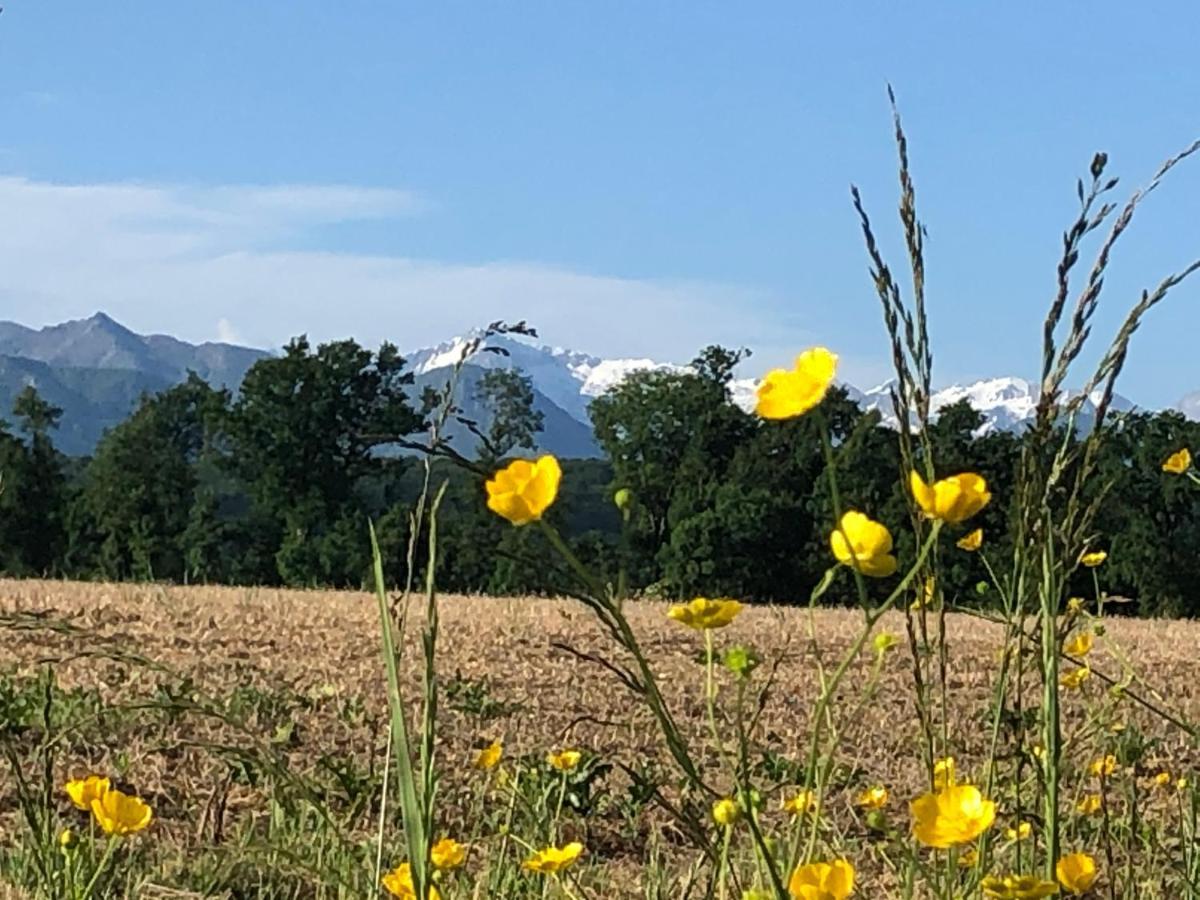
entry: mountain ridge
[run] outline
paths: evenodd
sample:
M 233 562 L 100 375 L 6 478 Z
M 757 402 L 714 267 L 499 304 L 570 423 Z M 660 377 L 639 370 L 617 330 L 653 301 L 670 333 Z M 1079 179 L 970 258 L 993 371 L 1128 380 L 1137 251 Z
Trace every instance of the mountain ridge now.
M 72 456 L 90 453 L 106 428 L 114 426 L 133 410 L 142 393 L 158 391 L 184 380 L 192 370 L 215 386 L 236 389 L 252 364 L 272 355 L 269 351 L 219 342 L 192 343 L 164 334 L 140 335 L 100 311 L 93 316 L 36 329 L 12 322 L 0 322 L 0 417 L 10 409 L 14 396 L 29 383 L 65 412 L 55 443 Z M 474 398 L 475 385 L 488 368 L 519 368 L 532 379 L 535 406 L 546 419 L 538 450 L 565 456 L 599 456 L 587 411 L 590 401 L 638 370 L 687 371 L 688 366 L 642 358 L 606 358 L 516 335 L 494 335 L 486 343 L 504 352 L 476 354 L 469 362 L 458 401 L 470 418 L 486 417 Z M 934 392 L 930 402 L 934 411 L 964 399 L 985 417 L 979 433 L 1020 430 L 1033 417 L 1038 392 L 1030 381 L 1011 375 L 946 386 Z M 473 333 L 404 354 L 416 380 L 416 397 L 423 387 L 439 385 Z M 846 383 L 842 385 L 863 408 L 878 410 L 884 422 L 895 426 L 888 382 L 864 391 Z M 753 408 L 755 379 L 739 378 L 731 383 L 732 400 L 745 409 Z M 1200 390 L 1181 399 L 1175 408 L 1192 418 L 1200 418 Z M 454 436 L 464 450 L 475 439 L 463 428 Z M 1115 396 L 1113 408 L 1120 411 L 1136 408 L 1128 399 Z

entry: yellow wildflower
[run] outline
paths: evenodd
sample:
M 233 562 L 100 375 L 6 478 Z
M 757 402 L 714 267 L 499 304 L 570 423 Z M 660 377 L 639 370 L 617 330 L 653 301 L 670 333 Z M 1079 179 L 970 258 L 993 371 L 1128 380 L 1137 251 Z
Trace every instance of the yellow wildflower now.
M 890 795 L 888 789 L 883 786 L 874 786 L 864 791 L 858 796 L 857 801 L 858 805 L 865 809 L 877 810 L 886 806 L 889 801 Z
M 723 826 L 731 826 L 737 823 L 741 817 L 741 808 L 735 800 L 727 797 L 713 803 L 711 812 L 715 822 Z
M 94 818 L 104 832 L 111 835 L 128 835 L 141 831 L 149 825 L 152 819 L 152 809 L 139 797 L 127 795 L 118 790 L 110 788 L 103 795 L 92 800 L 91 809 Z
M 872 520 L 863 513 L 852 510 L 843 514 L 839 527 L 830 534 L 830 542 L 833 553 L 839 563 L 852 566 L 864 575 L 872 577 L 888 577 L 897 570 L 897 559 L 892 553 L 893 539 L 886 526 Z
M 910 610 L 918 610 L 929 607 L 932 603 L 936 595 L 937 583 L 935 576 L 928 576 L 924 581 L 922 590 L 915 600 L 910 605 Z
M 78 836 L 71 828 L 66 828 L 61 831 L 59 837 L 59 844 L 61 849 L 65 852 L 73 851 L 79 842 Z
M 1081 666 L 1060 676 L 1060 684 L 1064 687 L 1072 690 L 1076 690 L 1080 689 L 1084 681 L 1091 676 L 1091 670 L 1085 666 Z
M 984 896 L 1001 900 L 1035 900 L 1057 894 L 1060 887 L 1055 882 L 1045 881 L 1031 875 L 986 876 L 982 882 Z
M 815 792 L 808 790 L 801 790 L 790 798 L 784 800 L 781 809 L 795 816 L 799 816 L 811 812 L 815 813 L 819 807 L 819 802 Z
M 1153 782 L 1156 787 L 1163 788 L 1167 787 L 1171 782 L 1172 778 L 1168 771 L 1162 771 L 1153 776 Z
M 1081 895 L 1087 893 L 1093 886 L 1097 878 L 1097 871 L 1095 861 L 1092 857 L 1084 853 L 1072 853 L 1059 859 L 1056 865 L 1056 875 L 1059 882 L 1068 893 L 1074 895 Z
M 403 862 L 392 871 L 383 875 L 381 881 L 383 886 L 390 894 L 403 900 L 416 900 L 416 893 L 409 862 Z M 435 887 L 429 886 L 427 894 L 428 900 L 440 900 L 440 895 Z
M 64 789 L 74 805 L 80 809 L 90 811 L 93 800 L 101 798 L 110 788 L 110 778 L 90 775 L 83 779 L 72 780 L 66 783 Z
M 1069 612 L 1077 615 L 1083 612 L 1086 602 L 1083 598 L 1073 597 L 1068 600 L 1067 608 Z
M 978 513 L 991 499 L 984 477 L 974 473 L 962 473 L 939 480 L 929 486 L 915 470 L 910 475 L 910 488 L 917 505 L 927 517 L 942 520 L 952 524 L 962 522 Z
M 1090 568 L 1094 568 L 1099 566 L 1104 563 L 1107 558 L 1107 551 L 1098 551 L 1088 552 L 1081 555 L 1079 562 L 1084 566 Z
M 466 857 L 466 847 L 453 839 L 446 837 L 440 840 L 430 848 L 430 860 L 437 869 L 446 870 L 452 870 L 463 865 Z
M 1079 633 L 1064 645 L 1063 650 L 1066 655 L 1074 657 L 1083 657 L 1087 655 L 1093 647 L 1094 643 L 1093 635 L 1089 632 L 1084 631 Z
M 984 799 L 978 789 L 971 785 L 955 785 L 936 793 L 928 793 L 910 802 L 914 836 L 926 846 L 943 849 L 972 841 L 993 825 L 995 817 L 995 802 Z
M 1177 790 L 1182 791 L 1187 790 L 1190 785 L 1189 779 L 1186 776 L 1182 776 L 1176 780 L 1175 786 Z
M 876 652 L 882 655 L 897 644 L 899 639 L 896 635 L 885 631 L 875 635 L 873 639 L 873 645 Z
M 492 743 L 478 752 L 474 760 L 474 764 L 475 768 L 483 770 L 489 770 L 495 767 L 501 760 L 503 753 L 503 743 L 501 739 L 495 739 Z
M 1118 766 L 1115 755 L 1109 754 L 1093 761 L 1089 766 L 1089 772 L 1094 777 L 1108 777 L 1114 774 L 1117 770 Z
M 956 542 L 956 546 L 961 549 L 968 552 L 974 552 L 980 549 L 983 543 L 983 528 L 977 528 L 960 539 Z
M 1076 806 L 1076 811 L 1080 814 L 1086 816 L 1091 816 L 1097 814 L 1101 809 L 1103 805 L 1103 800 L 1101 795 L 1097 794 L 1089 794 L 1080 799 Z
M 1027 821 L 1021 821 L 1014 827 L 1010 827 L 1005 830 L 1005 836 L 1008 841 L 1024 841 L 1029 839 L 1032 833 L 1032 825 Z
M 578 842 L 572 842 L 562 847 L 550 846 L 535 853 L 524 861 L 523 866 L 526 870 L 541 874 L 555 874 L 572 865 L 584 851 L 583 845 Z
M 573 749 L 564 749 L 556 753 L 549 753 L 546 758 L 548 764 L 553 768 L 561 772 L 570 772 L 578 766 L 582 758 L 581 752 Z
M 516 526 L 539 520 L 556 498 L 562 474 L 558 460 L 553 455 L 545 455 L 534 461 L 519 459 L 514 461 L 494 475 L 485 485 L 488 496 L 487 507 Z
M 788 885 L 789 893 L 794 900 L 844 900 L 854 892 L 855 870 L 852 864 L 846 860 L 838 860 L 830 863 L 823 862 L 800 866 L 792 872 Z
M 1171 455 L 1162 465 L 1162 470 L 1167 473 L 1174 474 L 1184 474 L 1192 466 L 1192 458 L 1188 448 L 1183 448 Z
M 730 624 L 743 608 L 743 604 L 738 601 L 726 598 L 712 599 L 698 597 L 686 604 L 673 605 L 667 613 L 668 617 L 689 627 L 700 630 L 723 628 Z
M 935 791 L 941 791 L 956 784 L 956 766 L 954 757 L 946 757 L 934 761 L 933 774 L 933 786 Z
M 794 368 L 790 370 L 780 368 L 769 371 L 758 386 L 755 411 L 758 416 L 769 419 L 787 419 L 802 415 L 817 406 L 824 398 L 835 375 L 838 357 L 826 348 L 817 347 L 802 352 L 795 360 Z

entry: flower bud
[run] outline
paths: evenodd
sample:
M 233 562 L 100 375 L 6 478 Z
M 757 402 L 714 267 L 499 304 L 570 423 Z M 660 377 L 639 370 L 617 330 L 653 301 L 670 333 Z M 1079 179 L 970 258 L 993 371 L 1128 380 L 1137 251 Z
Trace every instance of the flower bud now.
M 631 509 L 634 499 L 633 492 L 627 488 L 621 488 L 616 491 L 613 497 L 613 502 L 621 512 L 627 512 Z
M 77 834 L 71 828 L 66 828 L 59 834 L 59 845 L 62 850 L 66 852 L 74 849 L 78 845 L 79 841 Z
M 869 828 L 874 831 L 885 831 L 888 826 L 888 821 L 886 813 L 882 810 L 871 810 L 866 817 L 866 823 Z

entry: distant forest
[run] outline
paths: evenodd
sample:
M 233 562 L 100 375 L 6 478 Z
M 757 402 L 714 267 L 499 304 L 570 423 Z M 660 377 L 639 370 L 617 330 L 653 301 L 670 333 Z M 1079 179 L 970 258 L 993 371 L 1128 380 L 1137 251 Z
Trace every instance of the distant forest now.
M 394 346 L 372 352 L 349 340 L 311 347 L 299 337 L 280 356 L 255 362 L 236 396 L 196 378 L 144 398 L 134 413 L 107 432 L 90 458 L 66 457 L 54 447 L 59 411 L 30 387 L 20 394 L 0 432 L 0 568 L 6 575 L 311 587 L 359 587 L 369 580 L 368 520 L 376 523 L 389 579 L 404 581 L 410 514 L 423 478 L 422 444 L 441 397 L 428 387 L 419 397 Z M 728 384 L 740 355 L 714 346 L 701 352 L 690 372 L 641 371 L 593 402 L 591 413 L 604 460 L 564 460 L 563 492 L 549 514 L 585 560 L 612 580 L 624 565 L 636 590 L 659 596 L 730 595 L 749 600 L 795 603 L 804 600 L 831 562 L 827 544 L 832 518 L 820 442 L 812 418 L 763 423 L 731 403 Z M 1127 414 L 1109 424 L 1094 492 L 1104 497 L 1094 545 L 1109 551 L 1107 564 L 1080 576 L 1077 593 L 1090 597 L 1094 571 L 1103 590 L 1134 601 L 1119 608 L 1137 614 L 1200 615 L 1200 491 L 1160 470 L 1163 459 L 1182 446 L 1200 447 L 1200 426 L 1175 412 Z M 571 583 L 537 529 L 512 527 L 486 510 L 482 480 L 505 459 L 526 454 L 542 426 L 527 377 L 498 369 L 472 387 L 471 404 L 491 411 L 469 460 L 446 446 L 433 464 L 434 483 L 449 482 L 439 521 L 437 580 L 443 591 L 515 594 L 560 592 Z M 983 418 L 964 403 L 943 409 L 930 435 L 940 474 L 975 469 L 987 478 L 995 499 L 970 526 L 983 526 L 986 541 L 980 554 L 955 549 L 956 533 L 945 533 L 946 595 L 962 603 L 989 603 L 983 559 L 1011 554 L 1007 511 L 1023 437 L 1003 431 L 975 437 Z M 836 389 L 823 402 L 835 435 L 842 500 L 891 526 L 902 560 L 913 553 L 895 433 Z M 625 530 L 611 496 L 618 488 L 629 488 L 634 500 Z

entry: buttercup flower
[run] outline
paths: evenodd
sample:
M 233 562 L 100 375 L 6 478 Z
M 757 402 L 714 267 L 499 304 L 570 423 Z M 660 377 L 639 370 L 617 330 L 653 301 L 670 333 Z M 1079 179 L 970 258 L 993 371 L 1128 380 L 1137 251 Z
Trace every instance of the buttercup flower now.
M 931 606 L 936 596 L 937 582 L 935 576 L 928 576 L 923 583 L 923 588 L 916 598 L 910 605 L 910 610 L 919 610 Z
M 741 810 L 737 802 L 731 798 L 723 798 L 713 803 L 711 813 L 715 822 L 723 826 L 732 826 L 741 819 Z
M 1059 882 L 1066 891 L 1073 895 L 1082 895 L 1091 889 L 1097 878 L 1096 861 L 1086 853 L 1072 853 L 1059 859 L 1056 865 L 1056 875 Z
M 1107 551 L 1094 551 L 1082 554 L 1079 561 L 1083 566 L 1090 568 L 1094 568 L 1099 566 L 1104 563 L 1107 558 Z
M 838 357 L 826 348 L 816 347 L 802 353 L 796 358 L 793 370 L 773 369 L 766 374 L 757 388 L 756 415 L 768 419 L 787 419 L 802 415 L 817 406 L 824 398 L 835 375 Z
M 885 631 L 875 635 L 873 639 L 873 647 L 877 653 L 882 655 L 897 644 L 899 639 L 896 635 Z
M 819 802 L 815 793 L 810 790 L 801 790 L 791 797 L 784 800 L 781 806 L 782 811 L 787 812 L 794 816 L 798 816 L 817 811 L 819 807 Z
M 673 605 L 667 612 L 668 617 L 692 628 L 700 630 L 723 628 L 730 624 L 743 608 L 743 604 L 738 601 L 726 598 L 712 599 L 697 597 L 688 603 Z
M 982 545 L 984 536 L 982 528 L 978 528 L 959 539 L 956 543 L 957 547 L 968 552 L 974 552 L 980 549 Z
M 495 767 L 501 760 L 503 753 L 503 743 L 501 739 L 495 739 L 492 743 L 478 752 L 474 760 L 474 764 L 475 768 L 483 770 L 489 770 Z
M 838 562 L 855 568 L 864 575 L 872 577 L 886 577 L 895 573 L 898 563 L 892 552 L 892 537 L 886 526 L 872 520 L 863 513 L 851 510 L 843 515 L 839 527 L 832 532 L 830 538 L 831 548 Z
M 538 520 L 555 500 L 560 485 L 562 472 L 558 461 L 553 455 L 545 455 L 534 461 L 520 459 L 514 461 L 494 475 L 485 485 L 488 496 L 487 507 L 513 524 L 519 526 Z
M 76 807 L 89 812 L 93 801 L 100 798 L 110 789 L 110 778 L 90 775 L 83 779 L 72 780 L 66 783 L 64 789 L 68 796 Z
M 982 885 L 984 896 L 998 900 L 1035 900 L 1057 894 L 1060 887 L 1055 882 L 1045 881 L 1031 875 L 1009 875 L 1005 876 L 990 876 L 983 879 Z
M 1175 786 L 1177 790 L 1182 791 L 1187 790 L 1190 785 L 1189 779 L 1186 776 L 1182 776 L 1176 780 Z
M 1005 836 L 1008 841 L 1023 841 L 1028 839 L 1032 833 L 1032 825 L 1027 821 L 1021 821 L 1014 827 L 1010 827 L 1005 830 Z
M 952 524 L 962 522 L 977 514 L 992 498 L 984 478 L 974 473 L 963 473 L 941 479 L 929 486 L 915 470 L 910 473 L 910 488 L 917 505 L 927 517 L 942 520 Z
M 941 791 L 956 784 L 956 765 L 953 757 L 946 757 L 934 761 L 933 774 L 933 786 L 935 791 Z
M 549 753 L 546 758 L 549 765 L 558 771 L 566 773 L 571 771 L 577 767 L 582 759 L 582 755 L 579 751 L 571 749 L 565 749 L 555 753 Z
M 111 835 L 128 835 L 141 831 L 150 824 L 152 817 L 152 809 L 139 797 L 127 795 L 118 790 L 110 788 L 103 795 L 92 800 L 91 809 L 93 816 L 104 832 Z
M 860 807 L 873 810 L 880 809 L 887 805 L 890 795 L 886 787 L 882 786 L 874 786 L 862 792 L 857 798 L 857 802 Z
M 541 874 L 556 874 L 573 864 L 584 851 L 583 845 L 578 842 L 572 842 L 560 848 L 553 846 L 548 847 L 535 853 L 524 861 L 523 866 L 526 870 Z
M 848 860 L 838 860 L 828 863 L 815 863 L 798 867 L 791 875 L 788 885 L 790 896 L 796 900 L 844 900 L 852 894 L 854 889 L 855 869 Z
M 1063 652 L 1069 656 L 1076 657 L 1082 657 L 1087 655 L 1093 647 L 1094 642 L 1093 635 L 1089 632 L 1080 632 L 1063 646 Z
M 411 865 L 407 862 L 403 862 L 392 871 L 383 875 L 381 881 L 383 886 L 390 894 L 403 900 L 416 900 L 416 893 L 411 872 Z M 430 900 L 440 900 L 440 895 L 435 887 L 429 886 L 427 895 Z
M 1060 676 L 1060 684 L 1064 687 L 1073 690 L 1078 690 L 1091 674 L 1090 669 L 1086 666 L 1080 666 L 1069 672 L 1065 673 Z
M 1108 777 L 1113 775 L 1117 771 L 1118 765 L 1115 755 L 1109 754 L 1093 761 L 1089 766 L 1089 772 L 1094 777 Z
M 985 800 L 978 789 L 971 785 L 955 785 L 936 793 L 928 793 L 910 802 L 914 836 L 926 846 L 943 849 L 972 841 L 990 827 L 994 823 L 996 809 L 993 801 Z
M 1188 448 L 1183 448 L 1171 455 L 1162 465 L 1162 470 L 1167 473 L 1174 474 L 1183 474 L 1191 467 L 1192 459 L 1190 452 Z
M 1080 814 L 1086 816 L 1091 816 L 1096 814 L 1101 810 L 1103 803 L 1102 796 L 1098 794 L 1089 794 L 1080 799 L 1076 806 L 1076 811 Z
M 466 854 L 466 849 L 463 845 L 448 837 L 437 841 L 430 849 L 430 860 L 437 869 L 446 870 L 452 870 L 461 866 L 465 862 Z
M 1166 771 L 1162 771 L 1153 776 L 1153 782 L 1156 787 L 1163 788 L 1167 787 L 1171 782 L 1172 779 L 1170 773 Z

